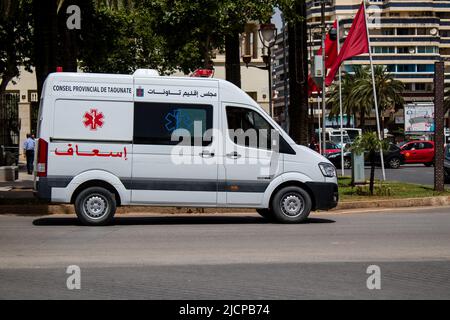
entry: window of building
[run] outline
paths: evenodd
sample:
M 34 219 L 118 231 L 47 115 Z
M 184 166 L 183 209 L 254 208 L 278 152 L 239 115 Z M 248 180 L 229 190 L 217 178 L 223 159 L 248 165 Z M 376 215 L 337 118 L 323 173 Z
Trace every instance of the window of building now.
M 416 49 L 413 47 L 403 46 L 401 47 L 397 47 L 397 53 L 400 54 L 410 54 L 412 52 L 414 51 L 411 51 Z
M 434 72 L 434 65 L 430 64 L 418 64 L 417 67 L 417 72 Z
M 450 31 L 448 30 L 440 30 L 439 33 L 441 37 L 450 37 Z
M 415 83 L 415 90 L 418 91 L 425 91 L 425 84 L 423 83 Z
M 253 91 L 251 92 L 245 92 L 255 101 L 257 101 L 257 92 Z
M 413 28 L 397 28 L 397 35 L 415 35 L 415 29 Z
M 206 131 L 212 128 L 212 106 L 208 105 L 191 105 L 172 103 L 158 103 L 136 102 L 134 106 L 134 136 L 133 140 L 135 144 L 164 145 L 175 145 L 182 141 L 172 141 L 172 133 L 177 129 L 185 129 L 191 134 L 191 145 L 198 144 L 200 140 L 203 146 L 209 145 L 212 141 L 207 141 L 204 137 Z M 194 130 L 199 127 L 202 130 Z
M 381 33 L 384 35 L 395 35 L 395 29 L 393 28 L 384 28 L 386 29 L 382 29 Z
M 413 91 L 413 84 L 411 83 L 406 83 L 404 84 L 405 90 L 406 91 Z
M 417 48 L 417 52 L 420 53 L 437 53 L 437 47 L 433 46 L 418 46 Z
M 372 47 L 372 53 L 381 53 L 386 54 L 391 53 L 395 53 L 395 47 L 381 46 L 383 47 Z
M 415 72 L 416 70 L 416 65 L 412 64 L 398 64 L 397 67 L 397 72 Z
M 396 72 L 396 66 L 392 64 L 388 64 L 390 65 L 386 65 L 386 69 L 387 71 L 393 73 L 391 72 Z
M 429 35 L 429 30 L 426 28 L 417 28 L 417 35 Z

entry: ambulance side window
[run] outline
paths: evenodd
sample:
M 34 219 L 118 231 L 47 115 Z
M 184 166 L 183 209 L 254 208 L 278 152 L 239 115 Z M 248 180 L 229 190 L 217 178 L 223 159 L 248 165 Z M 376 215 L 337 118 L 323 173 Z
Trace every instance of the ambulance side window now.
M 134 106 L 134 122 L 133 143 L 137 144 L 160 145 L 177 145 L 180 141 L 172 141 L 172 135 L 176 129 L 184 129 L 188 131 L 191 137 L 191 145 L 198 144 L 205 146 L 209 145 L 211 141 L 207 139 L 203 139 L 207 130 L 212 128 L 212 114 L 213 110 L 211 105 L 200 105 L 169 103 L 158 103 L 136 102 Z

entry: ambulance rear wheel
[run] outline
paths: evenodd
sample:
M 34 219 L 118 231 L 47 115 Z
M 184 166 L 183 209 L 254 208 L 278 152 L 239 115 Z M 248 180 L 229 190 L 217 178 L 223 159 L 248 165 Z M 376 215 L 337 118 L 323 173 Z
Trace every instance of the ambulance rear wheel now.
M 300 223 L 306 220 L 308 217 L 312 208 L 312 201 L 310 195 L 303 189 L 299 187 L 295 186 L 290 186 L 282 189 L 278 191 L 275 195 L 272 200 L 272 205 L 274 216 L 277 222 L 284 223 Z
M 85 225 L 90 225 L 94 226 L 99 225 L 106 225 L 111 224 L 116 210 L 116 202 L 114 194 L 107 190 L 101 187 L 90 187 L 80 192 L 76 198 L 75 203 L 75 208 L 77 216 L 81 223 Z

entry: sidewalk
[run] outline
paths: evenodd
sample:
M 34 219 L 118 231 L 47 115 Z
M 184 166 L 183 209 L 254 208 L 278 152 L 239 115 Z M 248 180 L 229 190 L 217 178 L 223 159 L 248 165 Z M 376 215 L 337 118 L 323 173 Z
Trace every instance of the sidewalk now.
M 6 199 L 10 200 L 11 199 L 17 199 L 34 201 L 33 190 L 33 175 L 27 175 L 26 168 L 24 164 L 19 164 L 19 179 L 14 181 L 4 182 L 0 182 L 0 204 Z

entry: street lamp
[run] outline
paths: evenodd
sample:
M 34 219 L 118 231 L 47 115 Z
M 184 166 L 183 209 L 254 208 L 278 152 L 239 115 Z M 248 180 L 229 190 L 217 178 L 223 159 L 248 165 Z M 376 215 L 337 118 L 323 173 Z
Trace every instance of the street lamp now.
M 271 23 L 267 24 L 261 24 L 258 31 L 260 39 L 264 47 L 267 48 L 267 55 L 262 53 L 261 57 L 265 65 L 266 66 L 259 66 L 250 64 L 252 57 L 251 55 L 243 55 L 242 60 L 245 64 L 247 68 L 252 67 L 257 68 L 263 70 L 268 70 L 269 90 L 269 113 L 272 117 L 272 98 L 273 94 L 272 89 L 271 59 L 271 49 L 274 45 L 277 34 L 277 29 L 275 25 Z
M 272 23 L 265 24 L 261 24 L 259 30 L 259 35 L 262 43 L 267 49 L 267 55 L 265 58 L 264 54 L 262 57 L 267 66 L 268 72 L 269 96 L 269 114 L 272 118 L 273 114 L 273 101 L 272 75 L 271 60 L 272 58 L 271 49 L 274 45 L 277 34 L 277 30 L 276 26 Z

